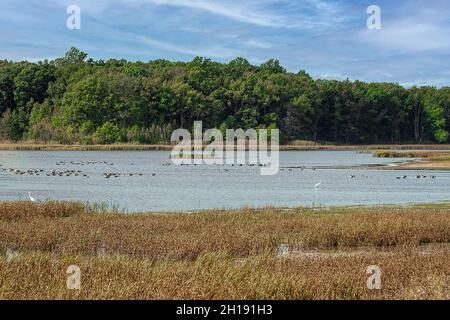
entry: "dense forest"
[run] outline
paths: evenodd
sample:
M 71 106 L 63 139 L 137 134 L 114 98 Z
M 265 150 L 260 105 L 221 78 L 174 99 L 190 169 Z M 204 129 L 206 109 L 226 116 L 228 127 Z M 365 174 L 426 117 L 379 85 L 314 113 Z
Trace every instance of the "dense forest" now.
M 450 88 L 420 87 L 405 88 L 395 83 L 367 83 L 359 81 L 314 80 L 304 70 L 297 73 L 287 72 L 277 60 L 270 60 L 259 66 L 253 66 L 246 59 L 238 58 L 225 64 L 198 57 L 189 62 L 151 61 L 146 63 L 112 59 L 107 61 L 90 59 L 86 54 L 73 47 L 63 58 L 36 63 L 0 61 L 0 140 L 91 144 L 124 142 L 139 143 L 168 143 L 173 130 L 181 127 L 190 129 L 195 120 L 203 120 L 203 128 L 218 128 L 224 131 L 228 128 L 280 128 L 282 141 L 307 140 L 341 143 L 354 143 L 449 142 L 450 122 Z

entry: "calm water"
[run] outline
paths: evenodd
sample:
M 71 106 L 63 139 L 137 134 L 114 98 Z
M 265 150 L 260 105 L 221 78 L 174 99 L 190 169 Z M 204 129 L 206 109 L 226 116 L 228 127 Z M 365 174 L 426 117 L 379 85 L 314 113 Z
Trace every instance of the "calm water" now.
M 351 151 L 316 151 L 280 152 L 282 170 L 275 176 L 260 176 L 258 167 L 205 166 L 169 166 L 169 152 L 42 152 L 0 151 L 0 169 L 43 170 L 39 175 L 19 174 L 5 170 L 0 171 L 0 200 L 27 200 L 29 190 L 36 199 L 75 200 L 113 204 L 126 211 L 185 211 L 212 208 L 229 208 L 273 206 L 282 207 L 332 205 L 389 204 L 450 200 L 450 173 L 443 171 L 394 171 L 347 167 L 392 162 L 392 159 L 373 158 L 370 154 L 361 154 Z M 78 176 L 47 176 L 52 170 L 56 172 L 81 171 Z M 104 173 L 121 173 L 119 177 L 105 178 Z M 429 176 L 436 175 L 435 179 L 428 178 L 416 179 L 417 174 Z M 321 180 L 322 184 L 318 191 L 313 187 Z M 404 175 L 408 178 L 399 180 L 395 178 Z M 329 168 L 337 166 L 344 169 Z M 308 167 L 302 171 L 301 166 Z

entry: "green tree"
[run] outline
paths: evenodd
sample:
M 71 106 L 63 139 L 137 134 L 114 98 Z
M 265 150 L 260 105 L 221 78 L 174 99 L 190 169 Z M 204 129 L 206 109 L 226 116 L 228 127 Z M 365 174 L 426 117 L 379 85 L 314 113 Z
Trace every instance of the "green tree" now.
M 119 141 L 120 137 L 120 129 L 117 125 L 107 121 L 102 126 L 97 129 L 95 135 L 99 142 L 103 144 L 109 144 L 114 143 Z

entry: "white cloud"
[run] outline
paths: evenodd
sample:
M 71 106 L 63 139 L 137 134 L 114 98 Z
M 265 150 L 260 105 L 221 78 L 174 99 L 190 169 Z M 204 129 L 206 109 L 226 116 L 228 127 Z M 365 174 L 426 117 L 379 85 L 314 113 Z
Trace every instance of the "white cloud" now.
M 265 27 L 298 28 L 309 28 L 321 25 L 332 25 L 336 22 L 342 20 L 342 15 L 338 14 L 340 12 L 340 8 L 332 3 L 319 0 L 288 1 L 284 0 L 248 0 L 244 1 L 240 0 L 131 0 L 136 3 L 147 3 L 162 6 L 182 7 L 206 12 L 231 19 L 236 21 Z
M 232 58 L 240 55 L 240 52 L 236 50 L 227 48 L 219 45 L 213 46 L 209 46 L 205 48 L 195 48 L 178 45 L 173 44 L 155 39 L 145 36 L 138 35 L 134 35 L 136 39 L 142 43 L 149 45 L 156 48 L 162 49 L 167 51 L 174 52 L 196 56 L 200 56 L 217 58 L 222 59 Z
M 285 25 L 284 21 L 278 17 L 257 12 L 254 8 L 247 7 L 243 5 L 243 1 L 238 2 L 232 1 L 223 2 L 207 0 L 145 0 L 143 1 L 157 5 L 174 6 L 183 7 L 202 10 L 214 14 L 230 18 L 242 22 L 262 26 L 266 26 L 277 27 Z
M 326 26 L 330 27 L 343 21 L 342 8 L 336 4 L 329 1 L 319 0 L 303 0 L 299 1 L 287 0 L 98 0 L 94 1 L 90 0 L 48 0 L 51 4 L 63 7 L 76 3 L 81 9 L 82 13 L 99 19 L 105 12 L 113 7 L 129 7 L 132 5 L 144 5 L 148 4 L 157 6 L 178 7 L 202 11 L 219 16 L 224 17 L 240 22 L 257 26 L 266 27 L 308 29 L 313 27 Z M 37 0 L 30 0 L 34 2 L 39 3 Z
M 268 49 L 272 47 L 272 44 L 267 42 L 255 39 L 252 39 L 248 40 L 242 40 L 242 44 L 243 44 L 248 47 L 252 48 L 261 49 Z
M 418 51 L 450 49 L 450 27 L 446 24 L 441 24 L 434 22 L 421 21 L 416 19 L 404 19 L 404 20 L 388 24 L 384 24 L 381 30 L 366 30 L 357 34 L 357 39 L 387 50 L 406 51 Z

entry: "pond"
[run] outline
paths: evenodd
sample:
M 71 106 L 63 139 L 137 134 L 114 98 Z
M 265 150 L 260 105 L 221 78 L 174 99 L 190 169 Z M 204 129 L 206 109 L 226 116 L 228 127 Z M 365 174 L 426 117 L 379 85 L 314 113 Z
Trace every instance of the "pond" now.
M 0 151 L 0 200 L 27 200 L 29 191 L 34 198 L 41 200 L 61 200 L 101 202 L 116 206 L 125 211 L 193 211 L 201 209 L 255 207 L 297 207 L 387 204 L 403 204 L 423 202 L 433 202 L 450 200 L 450 172 L 440 171 L 382 170 L 369 166 L 404 161 L 409 159 L 384 159 L 353 151 L 292 151 L 280 152 L 280 172 L 274 176 L 261 176 L 259 167 L 222 165 L 174 166 L 169 159 L 170 151 L 86 151 L 74 152 Z M 320 182 L 320 188 L 314 188 Z

